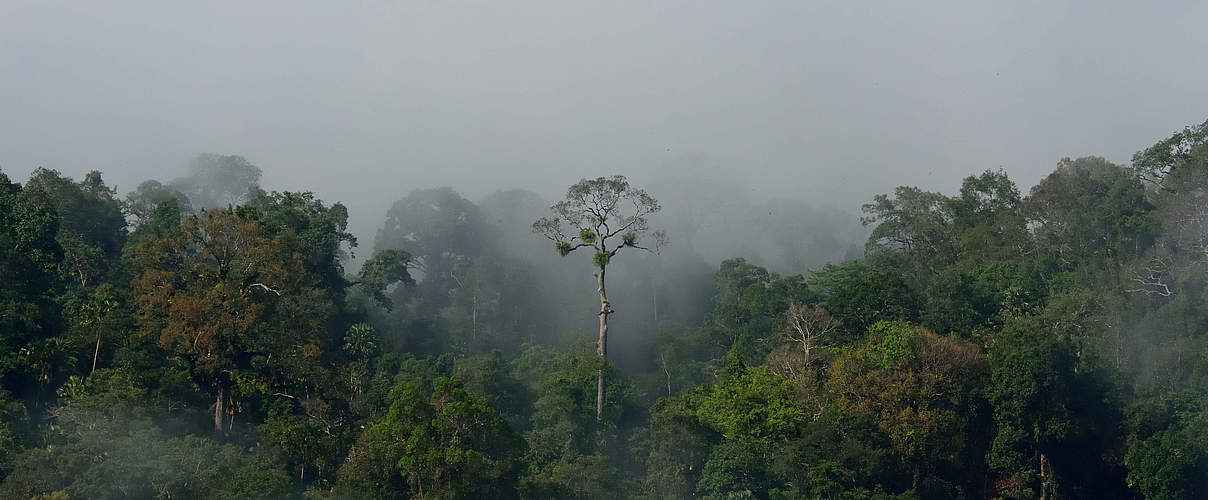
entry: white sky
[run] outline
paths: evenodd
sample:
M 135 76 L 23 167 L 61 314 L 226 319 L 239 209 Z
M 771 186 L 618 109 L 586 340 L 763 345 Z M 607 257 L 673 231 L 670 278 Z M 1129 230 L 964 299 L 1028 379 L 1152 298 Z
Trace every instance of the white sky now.
M 343 201 L 352 211 L 354 228 L 368 245 L 389 204 L 413 189 L 450 184 L 475 199 L 500 187 L 527 187 L 551 199 L 581 177 L 622 173 L 641 182 L 663 165 L 690 157 L 737 173 L 749 195 L 833 203 L 853 212 L 874 194 L 904 183 L 951 192 L 967 174 L 1003 166 L 1025 191 L 1065 156 L 1098 155 L 1123 163 L 1137 150 L 1185 126 L 1208 119 L 1207 2 L 736 2 L 732 1 L 280 2 L 68 2 L 7 0 L 0 2 L 0 167 L 19 181 L 39 165 L 77 177 L 96 168 L 125 193 L 146 178 L 169 180 L 199 151 L 242 155 L 265 170 L 265 187 L 315 191 L 327 201 Z

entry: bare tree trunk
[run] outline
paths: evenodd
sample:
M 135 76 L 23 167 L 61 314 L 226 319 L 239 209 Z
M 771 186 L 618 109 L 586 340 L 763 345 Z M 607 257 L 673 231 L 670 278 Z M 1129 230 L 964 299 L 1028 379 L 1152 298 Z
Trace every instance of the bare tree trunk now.
M 217 385 L 217 392 L 214 417 L 214 432 L 216 438 L 221 438 L 225 432 L 225 421 L 226 407 L 225 403 L 226 395 L 226 386 L 220 379 Z
M 672 387 L 671 376 L 667 360 L 665 354 L 660 354 L 659 358 L 665 375 L 667 397 L 670 397 L 672 394 Z
M 657 287 L 652 285 L 651 288 L 652 292 L 653 312 L 653 316 L 654 324 L 657 325 L 659 320 L 658 296 Z
M 1050 479 L 1048 471 L 1046 471 L 1047 459 L 1046 454 L 1041 453 L 1039 457 L 1040 467 L 1041 486 L 1040 497 L 1041 500 L 1047 500 L 1050 488 Z
M 812 338 L 807 337 L 803 343 L 804 355 L 804 363 L 807 367 L 809 365 L 811 352 L 812 348 Z
M 600 270 L 596 275 L 598 283 L 598 290 L 601 302 L 601 309 L 599 313 L 599 337 L 597 345 L 597 354 L 602 358 L 602 362 L 607 360 L 607 347 L 608 317 L 612 312 L 607 296 L 605 286 L 605 270 L 602 266 Z M 603 367 L 598 371 L 597 388 L 597 396 L 596 411 L 597 423 L 601 422 L 605 398 L 605 384 Z
M 99 354 L 99 349 L 101 342 L 101 332 L 99 328 L 97 331 L 95 348 L 94 351 L 94 357 L 91 368 L 90 373 L 95 371 Z

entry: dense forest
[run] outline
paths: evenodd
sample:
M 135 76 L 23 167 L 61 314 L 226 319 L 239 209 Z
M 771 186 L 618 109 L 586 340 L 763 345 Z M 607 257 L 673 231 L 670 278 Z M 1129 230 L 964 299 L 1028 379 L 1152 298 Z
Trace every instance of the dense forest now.
M 1094 156 L 1067 160 L 1025 193 L 1000 169 L 973 174 L 950 195 L 904 186 L 865 203 L 861 220 L 869 235 L 863 250 L 800 274 L 779 273 L 742 254 L 712 264 L 683 244 L 708 229 L 675 222 L 676 208 L 621 177 L 585 179 L 551 202 L 524 190 L 500 191 L 474 203 L 450 188 L 414 190 L 391 207 L 369 252 L 349 233 L 346 207 L 303 192 L 265 191 L 257 167 L 240 156 L 199 155 L 181 179 L 145 182 L 123 197 L 94 171 L 79 181 L 44 168 L 22 181 L 0 172 L 0 499 L 193 498 L 856 499 L 1203 498 L 1208 495 L 1208 122 L 1184 129 L 1138 152 L 1127 167 Z M 753 231 L 791 252 L 780 260 L 797 264 L 844 253 L 843 242 L 803 232 L 801 218 L 787 217 Z M 711 234 L 717 242 L 748 235 Z

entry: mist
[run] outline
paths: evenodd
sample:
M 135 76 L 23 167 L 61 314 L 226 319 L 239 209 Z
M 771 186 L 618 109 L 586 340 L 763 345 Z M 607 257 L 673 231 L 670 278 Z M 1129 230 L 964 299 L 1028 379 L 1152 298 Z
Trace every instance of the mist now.
M 726 2 L 667 2 L 619 5 L 551 2 L 452 4 L 430 3 L 217 2 L 191 6 L 126 1 L 121 8 L 93 3 L 15 1 L 0 9 L 0 95 L 6 96 L 0 123 L 0 166 L 20 176 L 41 165 L 79 178 L 89 170 L 101 170 L 121 191 L 180 170 L 199 152 L 242 155 L 264 170 L 263 184 L 275 189 L 308 190 L 350 206 L 353 232 L 368 241 L 392 202 L 413 189 L 451 185 L 474 200 L 501 188 L 527 188 L 550 200 L 579 178 L 617 173 L 645 186 L 666 166 L 694 158 L 698 167 L 730 172 L 750 199 L 790 198 L 855 213 L 873 195 L 903 184 L 950 191 L 958 178 L 988 168 L 1004 168 L 1024 186 L 1039 180 L 1061 157 L 1094 154 L 1125 163 L 1135 148 L 1203 115 L 1208 71 L 1180 56 L 1201 52 L 1208 42 L 1195 22 L 1208 8 L 1196 2 L 1137 4 L 1016 3 L 987 6 L 955 1 L 921 5 L 776 2 L 755 8 Z

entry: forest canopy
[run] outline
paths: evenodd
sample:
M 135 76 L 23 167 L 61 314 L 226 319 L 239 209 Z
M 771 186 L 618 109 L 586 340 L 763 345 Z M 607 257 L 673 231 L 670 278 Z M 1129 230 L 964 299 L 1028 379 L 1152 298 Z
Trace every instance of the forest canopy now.
M 499 191 L 475 202 L 448 186 L 404 193 L 390 208 L 360 269 L 349 269 L 360 243 L 349 231 L 346 206 L 305 192 L 265 191 L 256 165 L 239 155 L 201 154 L 179 180 L 147 180 L 123 197 L 94 170 L 78 180 L 41 167 L 22 182 L 0 171 L 0 498 L 312 498 L 735 499 L 1204 498 L 1208 491 L 1208 129 L 1206 121 L 1143 148 L 1124 166 L 1099 157 L 1065 158 L 1034 186 L 1023 190 L 1002 170 L 973 171 L 952 194 L 901 186 L 862 205 L 867 242 L 852 258 L 785 275 L 742 254 L 711 264 L 684 245 L 657 256 L 632 250 L 662 246 L 657 196 L 619 176 L 584 179 L 554 204 L 524 190 Z M 840 247 L 829 234 L 809 241 L 801 218 L 777 217 L 776 234 L 786 262 L 811 262 L 810 249 Z M 581 247 L 592 259 L 559 259 Z

